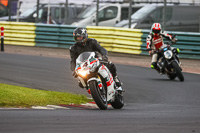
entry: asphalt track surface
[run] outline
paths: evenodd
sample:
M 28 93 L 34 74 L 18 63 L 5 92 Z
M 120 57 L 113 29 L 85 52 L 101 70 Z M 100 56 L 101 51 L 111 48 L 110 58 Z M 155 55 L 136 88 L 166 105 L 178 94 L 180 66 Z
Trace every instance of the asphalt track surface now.
M 89 109 L 73 108 L 65 110 L 66 109 L 46 110 L 20 109 L 0 109 L 0 133 L 11 133 L 15 132 L 20 133 L 70 133 L 68 132 L 79 133 L 85 132 L 94 133 L 100 132 L 113 133 L 124 133 L 128 132 L 133 133 L 194 133 L 200 133 L 200 75 L 194 74 L 184 73 L 185 78 L 185 82 L 179 82 L 176 78 L 175 82 L 170 80 L 164 75 L 159 75 L 156 71 L 146 68 L 131 66 L 117 64 L 118 74 L 124 85 L 126 92 L 124 96 L 126 105 L 122 110 L 115 110 L 111 108 L 107 110 Z M 66 91 L 77 93 L 87 94 L 86 92 L 78 87 L 76 79 L 72 78 L 69 66 L 69 60 L 66 59 L 24 55 L 0 53 L 0 82 L 10 84 L 17 85 L 39 89 L 67 92 Z

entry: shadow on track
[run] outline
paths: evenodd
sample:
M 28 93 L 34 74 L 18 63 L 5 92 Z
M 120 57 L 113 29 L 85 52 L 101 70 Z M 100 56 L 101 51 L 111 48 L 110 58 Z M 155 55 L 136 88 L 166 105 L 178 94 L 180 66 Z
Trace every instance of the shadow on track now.
M 158 81 L 162 81 L 175 82 L 181 82 L 177 79 L 173 80 L 169 79 L 165 78 L 167 79 L 163 79 L 159 78 L 161 79 L 155 78 L 157 79 L 153 78 L 150 78 L 152 79 L 148 78 L 149 80 Z

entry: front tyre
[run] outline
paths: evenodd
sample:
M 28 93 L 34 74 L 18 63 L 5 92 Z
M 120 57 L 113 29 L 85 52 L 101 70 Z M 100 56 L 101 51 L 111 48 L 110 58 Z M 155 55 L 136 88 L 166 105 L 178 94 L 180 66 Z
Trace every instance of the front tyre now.
M 174 80 L 176 78 L 176 74 L 172 73 L 167 73 L 167 75 L 170 80 Z
M 180 81 L 184 81 L 184 77 L 181 71 L 181 69 L 177 63 L 176 62 L 172 62 L 172 65 L 175 71 L 176 71 L 177 77 L 178 77 Z
M 111 102 L 112 107 L 115 109 L 120 109 L 124 106 L 124 102 L 123 93 L 122 91 L 118 91 L 115 95 L 115 99 L 114 102 Z
M 104 90 L 104 86 L 102 90 L 100 89 L 96 81 L 91 81 L 90 80 L 89 85 L 91 92 L 91 94 L 98 107 L 102 110 L 106 110 L 107 108 L 107 102 L 106 91 Z

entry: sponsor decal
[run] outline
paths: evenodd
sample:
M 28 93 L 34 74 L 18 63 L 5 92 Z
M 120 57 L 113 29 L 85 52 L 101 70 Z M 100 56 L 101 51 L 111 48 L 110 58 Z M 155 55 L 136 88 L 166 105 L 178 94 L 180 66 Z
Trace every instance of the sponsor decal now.
M 105 65 L 102 65 L 101 70 L 104 70 L 105 69 Z
M 153 42 L 155 47 L 158 48 L 162 46 L 163 45 L 163 41 L 162 37 L 154 37 Z
M 102 85 L 102 84 L 98 84 L 98 85 L 101 89 Z
M 96 60 L 93 61 L 89 63 L 92 64 L 98 61 Z
M 78 67 L 76 70 L 76 71 L 81 69 L 81 67 Z
M 91 94 L 91 90 L 89 89 L 86 91 L 90 94 Z
M 112 76 L 108 82 L 107 81 L 107 86 L 109 86 L 113 83 L 113 79 Z
M 88 60 L 91 62 L 92 62 L 97 59 L 94 58 L 92 57 Z
M 89 60 L 90 64 L 94 64 L 92 63 L 99 61 L 95 58 L 91 57 Z

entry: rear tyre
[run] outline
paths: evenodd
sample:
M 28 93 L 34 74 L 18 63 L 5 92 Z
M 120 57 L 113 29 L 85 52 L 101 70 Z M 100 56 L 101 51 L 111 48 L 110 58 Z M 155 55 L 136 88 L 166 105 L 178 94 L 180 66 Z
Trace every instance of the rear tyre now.
M 106 110 L 107 108 L 107 102 L 106 91 L 104 90 L 104 86 L 102 90 L 100 89 L 96 81 L 91 81 L 90 80 L 89 85 L 91 92 L 91 94 L 98 107 L 102 110 Z
M 124 106 L 124 102 L 123 93 L 122 91 L 118 91 L 115 96 L 115 98 L 114 102 L 111 102 L 112 107 L 115 109 L 120 109 Z
M 172 65 L 174 69 L 176 72 L 176 74 L 180 81 L 184 81 L 184 77 L 181 71 L 181 69 L 177 63 L 176 62 L 172 62 Z

